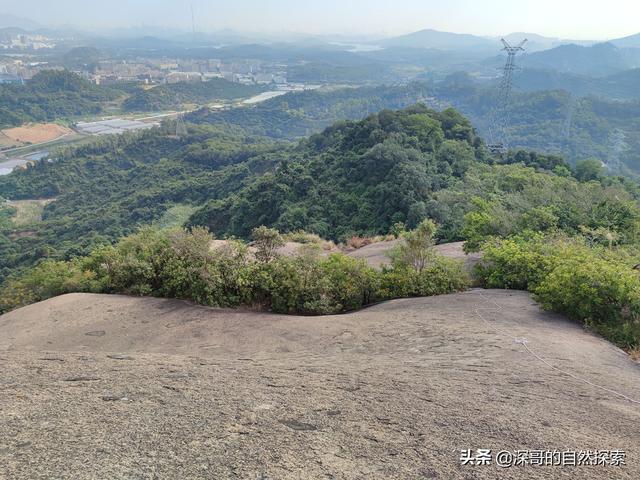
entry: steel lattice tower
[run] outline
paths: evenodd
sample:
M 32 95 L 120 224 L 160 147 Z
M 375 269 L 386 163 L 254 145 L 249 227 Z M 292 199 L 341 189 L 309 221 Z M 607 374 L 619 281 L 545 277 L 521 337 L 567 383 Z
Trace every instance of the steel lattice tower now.
M 510 45 L 505 39 L 500 39 L 504 46 L 502 50 L 507 52 L 507 60 L 503 68 L 503 72 L 499 87 L 498 99 L 494 110 L 490 132 L 492 144 L 489 146 L 490 150 L 496 153 L 504 153 L 508 147 L 508 142 L 506 136 L 506 128 L 508 124 L 508 115 L 507 110 L 509 98 L 513 87 L 513 78 L 514 72 L 517 68 L 515 60 L 518 53 L 524 51 L 523 45 L 528 41 L 525 39 L 516 46 Z
M 182 112 L 177 116 L 176 121 L 176 131 L 175 133 L 176 137 L 183 137 L 187 135 L 187 131 Z

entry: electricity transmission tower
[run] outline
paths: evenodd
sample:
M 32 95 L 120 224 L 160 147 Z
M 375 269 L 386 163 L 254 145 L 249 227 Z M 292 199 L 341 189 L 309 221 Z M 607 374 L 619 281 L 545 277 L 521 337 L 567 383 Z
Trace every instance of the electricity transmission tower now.
M 176 127 L 175 136 L 179 138 L 183 137 L 187 135 L 187 131 L 182 112 L 176 118 Z
M 619 128 L 612 132 L 609 138 L 609 154 L 605 166 L 610 172 L 619 173 L 623 172 L 623 163 L 621 157 L 624 152 L 628 147 L 626 140 L 626 135 L 624 131 Z
M 563 129 L 562 140 L 562 145 L 561 150 L 564 154 L 566 158 L 565 159 L 569 158 L 571 151 L 571 134 L 573 123 L 573 116 L 575 100 L 574 96 L 570 92 L 569 94 L 567 105 L 567 112 Z
M 525 39 L 516 46 L 511 45 L 504 39 L 500 39 L 504 46 L 502 50 L 507 52 L 507 60 L 503 68 L 503 72 L 499 87 L 497 102 L 494 108 L 492 118 L 490 130 L 491 143 L 488 148 L 495 153 L 504 153 L 508 147 L 508 142 L 506 136 L 506 128 L 508 124 L 508 115 L 507 110 L 509 98 L 513 87 L 513 73 L 517 69 L 515 60 L 518 53 L 524 51 L 523 45 L 528 41 Z

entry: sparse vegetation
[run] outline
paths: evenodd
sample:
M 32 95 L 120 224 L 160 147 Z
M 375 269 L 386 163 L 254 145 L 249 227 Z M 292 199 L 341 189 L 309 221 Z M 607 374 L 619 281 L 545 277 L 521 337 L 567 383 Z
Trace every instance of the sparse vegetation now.
M 12 220 L 15 227 L 22 227 L 32 225 L 42 221 L 42 216 L 45 206 L 53 200 L 20 200 L 18 201 L 11 202 L 11 206 L 15 207 L 15 215 Z
M 404 241 L 400 243 L 392 253 L 391 257 L 394 264 L 401 264 L 411 266 L 419 275 L 433 261 L 435 254 L 434 248 L 435 244 L 436 225 L 431 219 L 425 219 L 417 226 L 415 230 L 403 233 L 402 237 Z
M 195 211 L 197 211 L 197 207 L 186 204 L 177 204 L 167 209 L 162 215 L 154 224 L 159 228 L 178 228 L 182 226 Z
M 389 236 L 383 235 L 378 235 L 374 236 L 352 236 L 347 239 L 344 246 L 347 250 L 356 250 L 372 244 L 374 243 L 392 240 L 394 238 Z

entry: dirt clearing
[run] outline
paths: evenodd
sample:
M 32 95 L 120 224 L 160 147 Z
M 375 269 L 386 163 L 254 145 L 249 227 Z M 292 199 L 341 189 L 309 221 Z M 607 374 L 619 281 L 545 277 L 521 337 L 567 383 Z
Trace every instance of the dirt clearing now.
M 448 296 L 390 301 L 352 314 L 321 317 L 302 317 L 206 308 L 175 300 L 80 294 L 65 295 L 0 316 L 0 478 L 119 479 L 129 478 L 250 479 L 556 479 L 640 479 L 640 406 L 582 380 L 640 399 L 640 368 L 625 353 L 558 315 L 542 312 L 527 293 L 477 290 Z M 625 466 L 537 467 L 460 466 L 461 449 L 503 450 L 625 450 Z M 513 338 L 526 339 L 528 347 L 546 361 L 580 379 L 547 367 Z
M 7 129 L 1 131 L 2 135 L 16 146 L 23 144 L 33 144 L 51 141 L 74 132 L 71 129 L 57 124 L 47 123 L 49 124 L 29 124 L 19 127 Z

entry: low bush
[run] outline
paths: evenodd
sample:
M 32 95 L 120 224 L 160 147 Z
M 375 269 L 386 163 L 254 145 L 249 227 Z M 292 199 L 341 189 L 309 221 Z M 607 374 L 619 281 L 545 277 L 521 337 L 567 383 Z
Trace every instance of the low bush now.
M 491 239 L 482 246 L 484 261 L 476 265 L 476 271 L 483 284 L 487 288 L 500 288 L 525 290 L 536 287 L 555 265 L 560 251 L 564 249 L 561 241 L 550 242 L 543 236 L 535 233 L 532 237 L 521 236 L 504 239 Z
M 352 236 L 348 238 L 345 243 L 346 250 L 356 250 L 374 243 L 390 241 L 394 240 L 396 238 L 391 234 L 386 235 L 380 235 L 368 237 Z
M 401 266 L 397 265 L 391 268 L 383 269 L 378 295 L 382 299 L 388 299 L 410 297 L 440 295 L 464 290 L 470 286 L 471 279 L 462 262 L 441 257 L 434 257 L 428 266 L 419 271 L 409 266 Z
M 277 231 L 260 227 L 255 232 L 257 254 L 250 254 L 247 245 L 238 241 L 213 242 L 213 236 L 204 228 L 194 228 L 190 231 L 178 230 L 158 230 L 148 227 L 112 246 L 99 248 L 87 257 L 65 262 L 46 262 L 8 283 L 0 293 L 0 309 L 4 311 L 68 292 L 87 292 L 118 293 L 188 299 L 204 305 L 223 307 L 249 306 L 263 308 L 282 313 L 315 314 L 330 314 L 354 310 L 380 300 L 403 297 L 433 295 L 463 290 L 469 285 L 468 277 L 460 262 L 444 259 L 429 251 L 429 262 L 417 270 L 413 264 L 396 259 L 393 266 L 380 271 L 369 266 L 364 260 L 337 253 L 323 256 L 321 247 L 314 243 L 307 244 L 300 255 L 291 257 L 279 256 L 276 248 L 283 243 Z
M 640 280 L 637 272 L 631 269 L 629 265 L 617 263 L 597 257 L 584 251 L 579 251 L 562 259 L 558 263 L 537 287 L 533 290 L 536 297 L 546 309 L 565 314 L 570 318 L 584 322 L 586 326 L 621 346 L 631 348 L 640 343 Z
M 281 257 L 265 267 L 260 277 L 262 282 L 257 286 L 259 297 L 264 300 L 273 311 L 283 313 L 319 314 L 329 314 L 358 309 L 376 299 L 377 282 L 379 273 L 370 267 L 362 260 L 356 259 L 337 253 L 327 257 L 313 256 Z
M 19 277 L 10 279 L 5 283 L 0 295 L 0 313 L 12 310 L 21 306 L 37 302 L 56 296 L 68 293 L 101 291 L 94 272 L 83 269 L 79 261 L 66 262 L 49 260 L 42 263 L 28 271 Z

